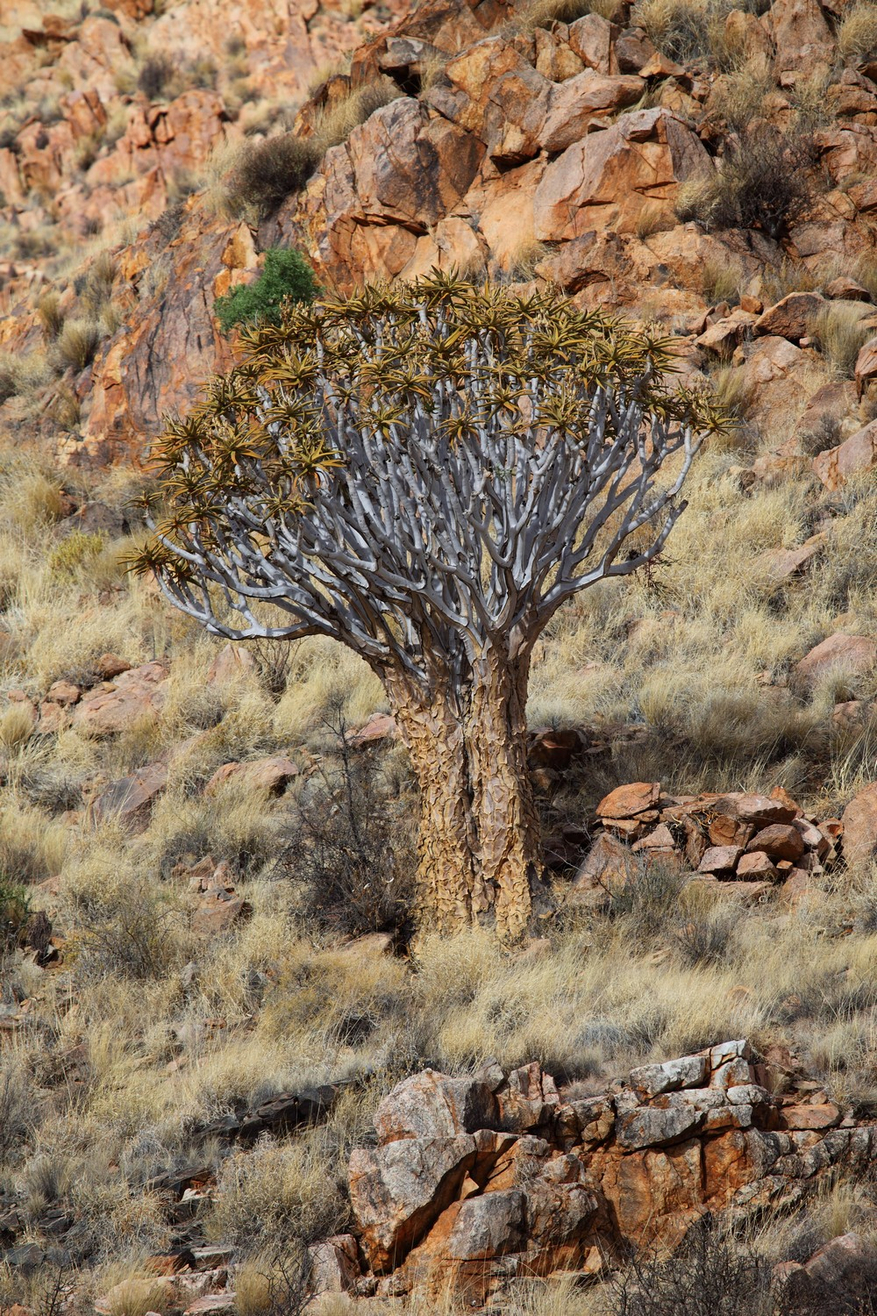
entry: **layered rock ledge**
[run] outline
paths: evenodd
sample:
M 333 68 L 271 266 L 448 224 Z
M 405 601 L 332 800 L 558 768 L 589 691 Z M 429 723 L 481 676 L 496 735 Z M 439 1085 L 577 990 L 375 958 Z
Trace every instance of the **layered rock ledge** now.
M 391 1296 L 452 1282 L 475 1306 L 488 1300 L 510 1279 L 572 1271 L 594 1277 L 618 1260 L 632 1243 L 672 1250 L 705 1213 L 729 1212 L 740 1221 L 766 1207 L 792 1209 L 839 1171 L 856 1174 L 877 1162 L 877 1125 L 857 1122 L 809 1083 L 796 1084 L 756 1058 L 749 1042 L 729 1040 L 694 1054 L 636 1069 L 604 1093 L 583 1097 L 562 1089 L 535 1062 L 507 1074 L 491 1063 L 472 1077 L 454 1078 L 429 1069 L 402 1082 L 382 1101 L 376 1115 L 377 1146 L 354 1150 L 350 1163 L 350 1192 L 362 1273 L 350 1264 L 352 1237 L 322 1243 L 347 1260 L 333 1270 L 340 1286 L 358 1294 Z

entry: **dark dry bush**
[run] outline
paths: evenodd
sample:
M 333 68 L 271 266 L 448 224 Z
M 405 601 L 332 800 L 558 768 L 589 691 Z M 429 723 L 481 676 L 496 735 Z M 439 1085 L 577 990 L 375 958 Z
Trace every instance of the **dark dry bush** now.
M 252 208 L 262 220 L 275 211 L 288 196 L 299 191 L 312 173 L 318 162 L 318 153 L 314 144 L 291 133 L 287 133 L 248 146 L 228 181 L 226 198 L 230 211 L 239 216 Z
M 630 1258 L 626 1267 L 613 1281 L 614 1297 L 614 1316 L 743 1316 L 773 1316 L 770 1265 L 715 1225 L 711 1217 L 706 1216 L 691 1228 L 683 1244 L 671 1258 L 662 1261 L 655 1253 L 641 1253 Z
M 697 220 L 707 229 L 758 228 L 774 239 L 779 239 L 806 204 L 811 191 L 807 173 L 811 160 L 811 142 L 807 134 L 784 134 L 765 124 L 759 124 L 728 142 L 721 168 L 694 188 L 684 192 L 677 213 L 681 220 Z
M 353 936 L 384 930 L 405 941 L 411 930 L 416 862 L 411 841 L 416 830 L 413 801 L 405 796 L 393 797 L 382 779 L 374 749 L 354 749 L 342 722 L 332 723 L 337 737 L 337 758 L 327 762 L 301 789 L 294 803 L 294 817 L 284 832 L 283 869 L 299 890 L 307 915 L 326 930 Z
M 180 913 L 162 907 L 158 899 L 149 892 L 132 889 L 121 889 L 99 893 L 78 894 L 72 901 L 76 929 L 73 948 L 74 973 L 81 982 L 117 978 L 138 981 L 160 978 L 169 971 L 177 957 L 177 946 L 169 934 Z
M 138 88 L 150 101 L 158 99 L 174 74 L 174 64 L 167 55 L 160 53 L 148 57 L 141 68 L 138 76 L 137 83 Z
M 34 1116 L 34 1098 L 30 1078 L 25 1068 L 13 1054 L 0 1057 L 0 1163 L 21 1152 L 29 1138 Z
M 724 959 L 734 930 L 733 920 L 727 915 L 711 916 L 697 913 L 693 915 L 675 929 L 673 938 L 677 952 L 683 963 L 691 966 L 716 963 Z
M 633 855 L 634 862 L 623 885 L 612 886 L 609 890 L 609 913 L 612 918 L 624 920 L 632 938 L 639 942 L 666 934 L 668 928 L 672 927 L 677 917 L 679 898 L 685 879 L 679 872 L 656 862 L 647 862 Z

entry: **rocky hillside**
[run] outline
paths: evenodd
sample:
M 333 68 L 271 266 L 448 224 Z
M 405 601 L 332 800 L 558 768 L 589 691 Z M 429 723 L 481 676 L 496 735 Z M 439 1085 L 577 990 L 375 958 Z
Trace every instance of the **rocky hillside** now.
M 0 1307 L 20 1316 L 336 1312 L 454 1311 L 475 1303 L 524 1316 L 699 1316 L 700 1312 L 867 1314 L 875 1301 L 877 1057 L 877 603 L 877 8 L 864 0 L 426 0 L 415 6 L 347 0 L 115 0 L 103 6 L 11 0 L 0 16 Z M 215 298 L 257 278 L 270 248 L 295 246 L 328 288 L 451 268 L 532 289 L 555 283 L 575 302 L 661 325 L 676 344 L 683 381 L 712 387 L 737 418 L 733 431 L 704 445 L 687 482 L 688 508 L 658 560 L 628 580 L 599 584 L 557 616 L 533 655 L 529 751 L 549 879 L 531 940 L 509 951 L 478 929 L 442 942 L 415 928 L 412 878 L 418 799 L 378 682 L 357 658 L 324 640 L 223 646 L 165 607 L 152 582 L 129 577 L 124 562 L 144 532 L 131 498 L 149 482 L 145 455 L 167 409 L 183 408 L 237 349 L 215 319 Z

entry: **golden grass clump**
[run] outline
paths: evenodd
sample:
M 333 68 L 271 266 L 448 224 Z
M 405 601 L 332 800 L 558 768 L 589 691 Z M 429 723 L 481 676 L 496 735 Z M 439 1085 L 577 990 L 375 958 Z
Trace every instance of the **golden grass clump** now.
M 340 1185 L 344 1170 L 333 1153 L 330 1129 L 322 1127 L 308 1131 L 286 1144 L 263 1134 L 252 1149 L 235 1152 L 224 1162 L 218 1184 L 219 1189 L 210 1224 L 216 1238 L 234 1243 L 245 1252 L 267 1247 L 289 1247 L 297 1241 L 308 1242 L 339 1232 L 346 1222 L 348 1208 Z
M 833 372 L 842 377 L 852 378 L 857 357 L 863 345 L 874 336 L 872 328 L 862 322 L 868 318 L 869 308 L 866 303 L 830 303 L 821 310 L 812 323 L 811 332 Z
M 851 4 L 845 11 L 838 32 L 838 49 L 843 59 L 860 63 L 877 58 L 877 12 L 874 5 L 866 0 Z
M 69 368 L 80 372 L 93 361 L 102 338 L 100 324 L 95 320 L 87 318 L 76 318 L 65 322 L 54 343 L 52 351 L 52 358 L 59 372 Z

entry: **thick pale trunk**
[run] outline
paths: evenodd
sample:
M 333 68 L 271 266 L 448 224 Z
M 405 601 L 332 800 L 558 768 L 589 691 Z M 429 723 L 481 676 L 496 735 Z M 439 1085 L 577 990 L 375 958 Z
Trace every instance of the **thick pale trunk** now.
M 447 931 L 477 921 L 495 921 L 499 935 L 513 940 L 524 932 L 531 913 L 531 884 L 538 870 L 538 826 L 526 760 L 526 665 L 512 666 L 490 652 L 477 663 L 470 682 L 462 690 L 443 687 L 440 682 L 428 698 L 418 686 L 398 676 L 384 677 L 398 727 L 411 758 L 421 791 L 419 871 L 423 904 L 437 927 Z

